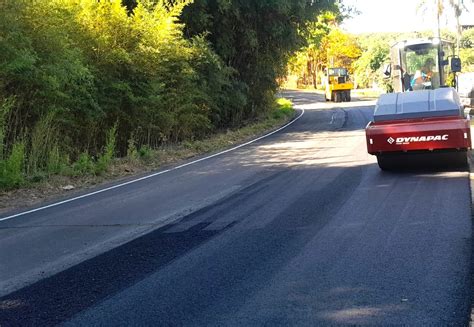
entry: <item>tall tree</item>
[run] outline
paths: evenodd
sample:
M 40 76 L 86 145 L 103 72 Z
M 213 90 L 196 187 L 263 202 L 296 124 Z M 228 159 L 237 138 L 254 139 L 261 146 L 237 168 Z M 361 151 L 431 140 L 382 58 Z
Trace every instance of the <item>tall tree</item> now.
M 347 68 L 351 72 L 353 71 L 352 66 L 353 61 L 357 59 L 361 54 L 361 50 L 354 36 L 346 33 L 339 28 L 335 28 L 323 39 L 323 43 L 322 47 L 327 53 L 327 65 L 334 67 L 343 67 Z
M 317 89 L 319 73 L 327 63 L 327 49 L 323 49 L 322 46 L 326 36 L 330 33 L 331 29 L 336 27 L 339 16 L 334 12 L 328 11 L 318 15 L 318 18 L 314 21 L 309 23 L 307 28 L 308 32 L 306 37 L 307 45 L 302 51 L 306 56 L 306 67 L 307 73 L 311 76 L 312 84 Z
M 298 75 L 299 84 L 307 85 L 311 84 L 317 89 L 319 82 L 322 76 L 323 69 L 329 67 L 346 67 L 352 74 L 353 70 L 353 63 L 361 54 L 361 50 L 354 36 L 346 33 L 337 27 L 337 16 L 333 13 L 329 12 L 318 16 L 318 19 L 312 24 L 312 28 L 308 34 L 307 39 L 307 46 L 297 53 L 290 62 L 289 73 Z
M 337 5 L 335 0 L 321 0 L 317 1 L 297 0 L 292 1 L 282 0 L 263 0 L 259 1 L 249 0 L 197 0 L 185 9 L 182 17 L 186 25 L 185 32 L 188 37 L 204 34 L 215 50 L 227 64 L 236 70 L 238 78 L 242 83 L 243 89 L 249 101 L 243 116 L 252 117 L 269 104 L 277 87 L 277 78 L 285 75 L 286 65 L 291 54 L 304 45 L 303 32 L 307 27 L 307 23 L 323 10 L 334 9 Z

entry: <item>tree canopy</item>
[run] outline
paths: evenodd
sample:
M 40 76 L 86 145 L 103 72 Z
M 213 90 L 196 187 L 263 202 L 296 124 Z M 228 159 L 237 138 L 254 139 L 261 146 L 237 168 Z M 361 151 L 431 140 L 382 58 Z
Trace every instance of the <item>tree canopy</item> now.
M 325 11 L 315 17 L 314 21 L 307 24 L 307 32 L 303 34 L 306 40 L 306 45 L 293 55 L 289 63 L 288 70 L 289 74 L 297 74 L 300 85 L 312 85 L 316 88 L 321 82 L 324 69 L 330 67 L 346 67 L 352 74 L 353 70 L 352 64 L 361 54 L 361 49 L 355 37 L 341 30 L 338 26 L 343 14 L 339 11 Z
M 185 25 L 185 34 L 189 37 L 200 35 L 205 35 L 210 42 L 213 48 L 223 61 L 237 72 L 241 92 L 248 100 L 248 104 L 242 114 L 246 117 L 254 115 L 256 111 L 261 110 L 269 105 L 277 86 L 277 79 L 286 75 L 286 67 L 289 57 L 305 43 L 304 35 L 308 30 L 309 23 L 320 13 L 324 10 L 339 10 L 334 1 L 278 0 L 264 0 L 260 1 L 246 0 L 239 1 L 219 0 L 196 0 L 192 5 L 187 7 L 183 12 L 182 18 Z

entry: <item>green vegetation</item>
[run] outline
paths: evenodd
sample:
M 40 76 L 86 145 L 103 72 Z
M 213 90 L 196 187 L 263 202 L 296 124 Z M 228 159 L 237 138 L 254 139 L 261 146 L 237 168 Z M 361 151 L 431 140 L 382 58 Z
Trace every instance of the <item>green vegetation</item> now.
M 304 87 L 311 85 L 315 88 L 322 84 L 322 79 L 324 70 L 332 60 L 335 67 L 338 63 L 334 62 L 334 58 L 329 58 L 329 51 L 332 55 L 337 52 L 329 50 L 330 44 L 337 44 L 336 35 L 343 33 L 337 29 L 337 24 L 343 19 L 339 13 L 328 11 L 318 15 L 314 21 L 307 24 L 307 31 L 304 36 L 306 40 L 306 46 L 301 49 L 293 55 L 289 62 L 288 69 L 289 74 L 297 77 L 297 87 Z M 354 44 L 352 38 L 350 44 Z
M 273 102 L 274 93 L 278 86 L 277 79 L 285 76 L 287 63 L 290 55 L 300 48 L 305 42 L 303 35 L 308 29 L 308 25 L 322 10 L 339 11 L 336 1 L 278 0 L 265 0 L 261 1 L 249 0 L 234 1 L 224 0 L 195 0 L 193 5 L 186 7 L 183 12 L 183 20 L 185 24 L 185 34 L 189 37 L 205 34 L 213 48 L 222 60 L 238 73 L 238 78 L 233 83 L 234 97 L 230 103 L 239 104 L 218 118 L 226 125 L 236 123 L 253 117 L 266 108 L 270 107 Z
M 466 30 L 462 32 L 462 37 L 460 41 L 460 56 L 462 63 L 462 70 L 466 72 L 474 72 L 474 28 Z
M 172 157 L 182 159 L 203 152 L 212 152 L 221 150 L 238 143 L 262 134 L 270 129 L 278 127 L 284 123 L 289 121 L 295 114 L 291 101 L 280 97 L 272 106 L 270 110 L 266 111 L 264 115 L 259 118 L 244 124 L 243 127 L 227 130 L 225 132 L 219 133 L 202 140 L 198 140 L 184 143 L 176 147 L 171 147 L 160 149 L 167 155 L 157 156 L 163 160 L 165 157 Z M 153 156 L 156 158 L 156 151 Z
M 272 117 L 274 119 L 279 120 L 285 117 L 290 117 L 293 113 L 293 106 L 291 101 L 287 99 L 283 98 L 279 98 L 276 102 L 276 106 L 274 110 L 271 111 Z
M 360 36 L 358 40 L 362 53 L 362 54 L 357 60 L 353 62 L 354 73 L 353 77 L 357 87 L 362 88 L 368 88 L 377 85 L 387 89 L 389 82 L 384 76 L 381 71 L 381 69 L 385 63 L 389 62 L 389 51 L 390 47 L 395 40 L 391 41 L 386 39 L 386 35 L 376 35 Z
M 272 110 L 278 79 L 284 76 L 288 57 L 305 43 L 302 36 L 309 22 L 323 10 L 339 11 L 335 1 L 311 2 L 304 0 L 239 1 L 215 0 L 145 0 L 109 1 L 71 0 L 39 0 L 33 1 L 8 1 L 0 5 L 0 189 L 14 188 L 28 182 L 41 180 L 59 174 L 68 176 L 101 175 L 107 172 L 114 158 L 127 156 L 132 160 L 151 158 L 155 149 L 202 140 L 219 131 L 242 126 L 246 123 L 270 115 L 282 116 Z
M 0 161 L 0 185 L 4 186 L 13 187 L 17 187 L 23 185 L 25 181 L 23 174 L 23 170 L 25 159 L 25 148 L 24 144 L 20 142 L 16 142 L 13 146 L 9 157 L 5 159 Z

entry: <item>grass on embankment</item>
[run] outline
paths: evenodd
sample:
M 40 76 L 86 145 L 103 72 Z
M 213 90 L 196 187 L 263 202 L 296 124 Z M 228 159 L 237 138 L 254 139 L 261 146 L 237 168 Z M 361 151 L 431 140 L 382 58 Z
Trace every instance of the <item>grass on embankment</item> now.
M 174 164 L 192 157 L 220 151 L 244 142 L 264 134 L 281 126 L 291 120 L 295 114 L 291 101 L 280 97 L 276 102 L 276 106 L 267 112 L 264 116 L 257 120 L 249 122 L 240 128 L 218 132 L 205 139 L 185 142 L 160 147 L 156 149 L 145 147 L 129 152 L 126 158 L 112 158 L 99 175 L 94 167 L 83 170 L 79 175 L 77 165 L 88 167 L 102 163 L 84 159 L 84 163 L 75 163 L 58 174 L 45 175 L 41 178 L 24 176 L 25 182 L 14 189 L 0 190 L 0 213 L 16 208 L 23 207 L 62 195 L 69 190 L 79 190 L 96 185 L 120 179 L 127 176 L 137 175 L 156 170 L 164 166 Z

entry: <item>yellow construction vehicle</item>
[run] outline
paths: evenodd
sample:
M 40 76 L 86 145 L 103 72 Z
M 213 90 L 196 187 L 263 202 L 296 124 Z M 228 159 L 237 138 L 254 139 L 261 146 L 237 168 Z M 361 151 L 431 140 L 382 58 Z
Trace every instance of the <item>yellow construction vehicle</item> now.
M 350 92 L 354 85 L 349 78 L 348 72 L 346 68 L 328 68 L 325 73 L 326 77 L 326 81 L 325 94 L 326 101 L 343 102 L 347 102 L 351 101 L 351 96 Z

